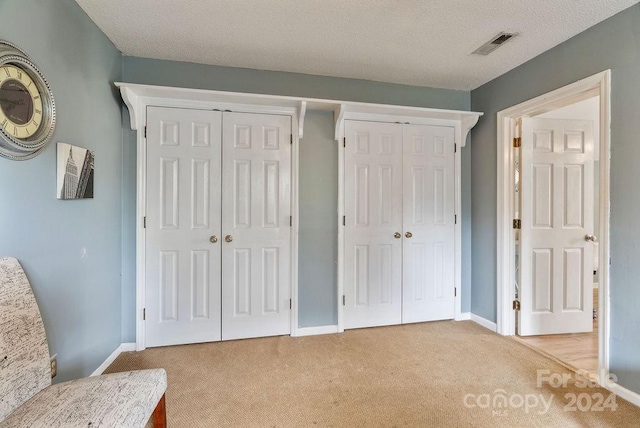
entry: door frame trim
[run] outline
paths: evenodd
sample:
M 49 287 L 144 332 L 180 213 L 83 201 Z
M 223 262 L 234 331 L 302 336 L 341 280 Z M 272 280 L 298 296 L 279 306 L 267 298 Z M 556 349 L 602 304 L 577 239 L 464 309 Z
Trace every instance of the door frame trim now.
M 291 211 L 293 218 L 291 238 L 291 291 L 292 307 L 290 316 L 291 336 L 298 336 L 298 256 L 299 228 L 299 199 L 298 195 L 299 183 L 299 119 L 301 112 L 299 108 L 286 107 L 274 105 L 230 103 L 223 99 L 219 101 L 206 101 L 181 98 L 179 91 L 174 98 L 156 96 L 151 93 L 139 94 L 126 87 L 121 87 L 121 93 L 130 113 L 131 129 L 136 131 L 137 152 L 136 205 L 136 352 L 146 349 L 146 329 L 143 317 L 146 299 L 146 289 L 145 252 L 146 232 L 144 226 L 144 219 L 146 215 L 147 184 L 146 186 L 147 144 L 145 133 L 147 118 L 147 106 L 158 107 L 204 110 L 226 110 L 243 113 L 283 115 L 291 117 L 292 150 L 291 155 Z
M 514 184 L 511 178 L 514 173 L 514 163 L 512 146 L 516 120 L 523 116 L 540 114 L 599 95 L 600 99 L 600 162 L 599 169 L 600 191 L 600 221 L 599 230 L 600 270 L 598 315 L 599 319 L 599 343 L 598 378 L 601 385 L 607 385 L 609 373 L 609 346 L 610 310 L 609 291 L 610 277 L 608 261 L 610 257 L 610 134 L 611 112 L 610 102 L 611 86 L 611 70 L 607 70 L 503 110 L 497 113 L 497 277 L 497 311 L 496 318 L 497 332 L 502 335 L 509 336 L 515 335 L 515 316 L 513 316 L 512 302 L 515 297 L 515 290 L 512 286 L 515 282 L 515 239 L 512 226 L 514 197 Z
M 478 117 L 471 121 L 416 117 L 407 116 L 401 118 L 374 114 L 358 113 L 360 114 L 341 115 L 340 119 L 344 125 L 344 120 L 354 120 L 376 122 L 398 123 L 398 119 L 404 123 L 414 125 L 439 126 L 454 128 L 454 143 L 457 147 L 454 157 L 455 180 L 454 213 L 457 217 L 457 222 L 454 227 L 455 232 L 454 243 L 454 285 L 456 292 L 454 299 L 454 307 L 455 311 L 454 320 L 458 321 L 468 319 L 462 312 L 462 293 L 461 286 L 462 258 L 462 221 L 461 198 L 461 155 L 462 149 L 466 144 L 466 140 L 470 129 L 477 123 Z M 345 256 L 345 228 L 341 219 L 345 214 L 345 148 L 342 140 L 345 136 L 343 127 L 338 135 L 338 241 L 337 302 L 338 333 L 344 332 L 344 312 L 343 299 L 345 284 L 344 276 Z

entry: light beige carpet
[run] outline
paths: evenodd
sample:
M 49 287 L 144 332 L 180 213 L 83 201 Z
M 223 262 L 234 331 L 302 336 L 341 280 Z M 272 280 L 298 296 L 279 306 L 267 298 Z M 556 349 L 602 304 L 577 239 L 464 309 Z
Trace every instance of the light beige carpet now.
M 339 334 L 298 338 L 278 337 L 148 349 L 142 352 L 121 354 L 106 372 L 161 367 L 167 369 L 169 382 L 166 398 L 168 427 L 493 427 L 498 426 L 513 427 L 640 427 L 640 409 L 619 398 L 616 411 L 593 409 L 600 397 L 607 398 L 610 392 L 597 388 L 576 388 L 574 375 L 566 369 L 511 339 L 497 335 L 471 322 L 443 322 L 354 330 Z M 568 387 L 553 388 L 547 382 L 539 389 L 536 384 L 537 370 L 546 370 L 552 375 L 572 377 Z M 568 410 L 565 394 L 583 394 L 579 408 Z M 546 412 L 541 398 L 552 403 Z M 522 405 L 523 400 L 529 400 L 529 410 Z M 536 396 L 539 404 L 532 408 Z M 506 407 L 501 399 L 507 397 Z

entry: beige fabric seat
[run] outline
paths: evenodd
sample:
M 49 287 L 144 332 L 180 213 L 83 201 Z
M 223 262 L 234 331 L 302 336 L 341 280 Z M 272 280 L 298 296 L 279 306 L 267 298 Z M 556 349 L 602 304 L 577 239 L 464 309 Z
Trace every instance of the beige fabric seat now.
M 12 258 L 0 258 L 0 428 L 17 427 L 48 427 L 144 427 L 151 416 L 157 425 L 164 426 L 164 394 L 167 384 L 166 372 L 162 369 L 135 371 L 87 378 L 51 385 L 48 347 L 42 319 L 28 280 L 18 261 Z

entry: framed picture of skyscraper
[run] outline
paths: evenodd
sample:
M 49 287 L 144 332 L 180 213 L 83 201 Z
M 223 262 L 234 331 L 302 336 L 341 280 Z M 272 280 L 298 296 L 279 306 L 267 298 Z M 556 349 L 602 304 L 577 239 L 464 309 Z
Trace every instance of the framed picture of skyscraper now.
M 94 174 L 94 157 L 93 152 L 80 147 L 64 143 L 57 143 L 57 198 L 66 200 L 71 199 L 82 199 L 93 198 Z

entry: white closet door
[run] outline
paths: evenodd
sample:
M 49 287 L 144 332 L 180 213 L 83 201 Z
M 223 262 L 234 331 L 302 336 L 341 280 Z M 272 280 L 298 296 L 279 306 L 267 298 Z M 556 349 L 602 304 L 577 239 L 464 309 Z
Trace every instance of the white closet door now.
M 352 121 L 345 121 L 346 140 L 345 157 L 345 267 L 344 278 L 345 308 L 344 312 L 345 328 L 354 328 L 396 324 L 401 323 L 402 315 L 402 125 L 398 124 Z
M 223 194 L 222 198 L 223 238 L 223 281 L 222 332 L 223 340 L 290 334 L 290 274 L 291 228 L 290 224 L 291 206 L 291 118 L 286 116 L 233 113 L 223 113 Z
M 221 340 L 221 272 L 220 268 L 221 242 L 211 242 L 213 236 L 220 237 L 221 228 L 220 181 L 221 177 L 220 164 L 221 112 L 149 107 L 147 115 L 147 207 L 146 230 L 146 343 L 149 347 Z
M 589 332 L 593 330 L 592 309 L 593 271 L 594 207 L 594 151 L 593 121 L 531 118 L 524 118 L 522 128 L 521 198 L 521 308 L 518 326 L 520 336 Z
M 454 276 L 455 216 L 454 128 L 437 126 L 404 125 L 404 204 L 403 213 L 404 223 L 403 280 L 403 323 L 419 322 L 455 318 L 455 281 Z

